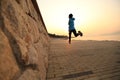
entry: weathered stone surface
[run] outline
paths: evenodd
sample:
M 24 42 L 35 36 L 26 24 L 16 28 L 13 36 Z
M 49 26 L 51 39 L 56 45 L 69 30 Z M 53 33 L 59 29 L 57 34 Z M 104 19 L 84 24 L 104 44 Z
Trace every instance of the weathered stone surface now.
M 38 72 L 30 69 L 27 70 L 23 73 L 19 79 L 16 80 L 41 80 L 40 75 L 39 77 Z
M 16 62 L 14 55 L 12 54 L 12 50 L 9 44 L 9 42 L 7 38 L 3 32 L 1 30 L 0 28 L 0 80 L 9 80 L 13 78 L 14 76 L 18 76 L 14 74 L 18 74 L 20 71 Z
M 48 53 L 47 55 L 49 48 L 49 38 L 43 21 L 39 9 L 38 11 L 38 7 L 36 3 L 36 0 L 0 0 L 0 38 L 0 60 L 0 71 L 1 71 L 0 75 L 2 79 L 0 79 L 1 80 L 10 80 L 14 79 L 30 80 L 30 79 L 27 79 L 27 77 L 31 78 L 32 79 L 31 80 L 35 77 L 40 77 L 33 80 L 44 80 L 46 79 L 46 70 L 48 66 Z M 7 74 L 6 71 L 9 70 L 14 70 Z M 10 61 L 6 64 L 4 64 L 4 61 Z M 28 73 L 30 73 L 30 75 L 25 75 Z M 6 77 L 6 79 L 3 79 L 3 77 Z M 31 75 L 35 75 L 36 76 L 31 76 Z M 30 71 L 27 69 L 31 69 Z M 1 56 L 5 55 L 4 56 L 4 57 Z M 13 68 L 11 69 L 9 68 Z M 23 76 L 24 74 L 24 78 Z M 4 46 L 6 47 L 3 47 Z M 11 65 L 12 64 L 14 65 Z M 6 66 L 7 65 L 9 66 Z M 26 71 L 27 70 L 29 71 Z

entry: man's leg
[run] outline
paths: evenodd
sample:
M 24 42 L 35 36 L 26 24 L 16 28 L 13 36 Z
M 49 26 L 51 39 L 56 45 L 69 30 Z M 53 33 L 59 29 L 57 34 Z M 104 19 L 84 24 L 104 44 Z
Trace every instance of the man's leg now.
M 76 33 L 76 30 L 75 29 L 71 32 L 73 32 L 75 37 L 76 37 L 80 34 Z
M 71 31 L 69 31 L 69 44 L 71 44 Z

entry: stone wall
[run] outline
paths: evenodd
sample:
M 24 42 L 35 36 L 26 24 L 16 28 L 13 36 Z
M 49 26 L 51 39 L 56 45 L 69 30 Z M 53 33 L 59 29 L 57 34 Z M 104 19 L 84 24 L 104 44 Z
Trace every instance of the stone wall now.
M 36 2 L 36 0 L 0 0 L 0 80 L 45 80 L 46 78 L 46 70 L 48 66 L 48 54 L 47 54 L 49 50 L 49 38 L 44 23 L 42 19 L 41 14 L 38 8 L 38 6 Z

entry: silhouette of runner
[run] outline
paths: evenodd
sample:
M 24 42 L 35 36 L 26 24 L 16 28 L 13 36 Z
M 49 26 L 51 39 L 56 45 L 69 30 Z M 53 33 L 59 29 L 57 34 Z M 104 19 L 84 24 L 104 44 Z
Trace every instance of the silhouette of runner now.
M 74 36 L 77 37 L 78 35 L 82 36 L 83 35 L 79 30 L 77 34 L 76 30 L 74 26 L 74 22 L 75 18 L 73 18 L 73 14 L 69 14 L 69 19 L 68 23 L 69 27 L 69 44 L 71 44 L 71 35 L 73 31 Z

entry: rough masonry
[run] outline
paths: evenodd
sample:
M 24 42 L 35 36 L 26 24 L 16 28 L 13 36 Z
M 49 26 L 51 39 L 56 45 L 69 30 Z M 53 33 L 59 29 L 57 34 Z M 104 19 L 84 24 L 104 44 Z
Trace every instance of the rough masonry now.
M 0 80 L 45 80 L 46 78 L 46 73 L 48 65 L 48 61 L 49 43 L 49 39 L 46 28 L 44 23 L 40 12 L 37 4 L 36 0 L 0 0 Z

